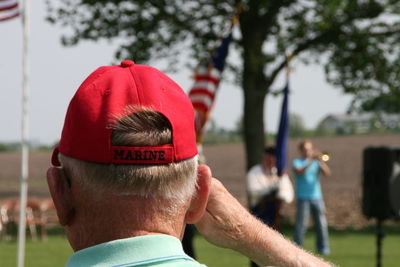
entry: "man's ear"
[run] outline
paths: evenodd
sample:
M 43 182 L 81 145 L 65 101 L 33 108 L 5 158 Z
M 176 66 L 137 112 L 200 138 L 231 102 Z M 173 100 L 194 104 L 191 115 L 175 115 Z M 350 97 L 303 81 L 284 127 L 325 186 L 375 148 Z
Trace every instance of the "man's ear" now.
M 47 180 L 50 192 L 56 209 L 60 224 L 63 226 L 67 226 L 73 219 L 75 214 L 73 205 L 72 200 L 72 196 L 71 187 L 68 183 L 67 179 L 61 168 L 50 167 L 47 172 Z
M 205 211 L 207 206 L 211 183 L 211 177 L 212 179 L 211 171 L 209 167 L 205 165 L 200 165 L 198 168 L 198 178 L 196 192 L 191 201 L 190 206 L 186 213 L 185 218 L 186 223 L 193 224 L 200 220 L 203 215 Z

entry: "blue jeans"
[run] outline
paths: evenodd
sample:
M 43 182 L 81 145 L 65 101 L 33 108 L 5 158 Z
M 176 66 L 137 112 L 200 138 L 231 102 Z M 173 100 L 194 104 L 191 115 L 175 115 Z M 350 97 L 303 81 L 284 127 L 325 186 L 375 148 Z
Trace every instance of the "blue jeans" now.
M 297 199 L 296 225 L 295 226 L 294 242 L 299 246 L 303 247 L 304 236 L 306 232 L 308 223 L 310 210 L 312 215 L 317 237 L 317 247 L 318 253 L 326 255 L 330 253 L 326 214 L 324 203 L 323 199 Z

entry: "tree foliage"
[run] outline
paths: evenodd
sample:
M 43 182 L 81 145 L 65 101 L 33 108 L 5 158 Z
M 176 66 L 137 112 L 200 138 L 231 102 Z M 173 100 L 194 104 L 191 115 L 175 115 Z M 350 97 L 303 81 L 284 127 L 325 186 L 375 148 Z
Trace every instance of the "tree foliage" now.
M 289 114 L 289 137 L 305 137 L 306 129 L 303 118 L 298 114 L 294 113 L 290 113 L 292 114 Z
M 392 96 L 399 100 L 400 76 L 400 20 L 398 14 L 400 7 L 400 0 L 220 0 L 153 0 L 147 1 L 107 0 L 103 1 L 85 0 L 59 0 L 48 2 L 48 20 L 73 30 L 62 38 L 64 45 L 74 45 L 83 40 L 116 39 L 122 42 L 115 56 L 119 59 L 131 58 L 141 62 L 153 59 L 168 58 L 172 66 L 176 66 L 176 61 L 183 50 L 187 52 L 186 60 L 193 65 L 200 58 L 206 57 L 226 28 L 229 20 L 238 5 L 242 4 L 243 10 L 240 14 L 239 30 L 235 35 L 235 47 L 241 56 L 241 61 L 230 64 L 237 72 L 244 94 L 244 135 L 246 143 L 247 165 L 249 167 L 258 162 L 265 141 L 263 118 L 265 97 L 274 90 L 276 78 L 284 70 L 289 54 L 292 61 L 319 62 L 324 65 L 328 81 L 333 84 L 342 88 L 344 92 L 354 94 L 353 109 L 380 109 L 395 112 L 399 111 L 399 101 L 392 101 Z
M 48 11 L 48 21 L 66 26 L 72 30 L 72 34 L 62 36 L 62 44 L 69 46 L 75 45 L 84 40 L 96 41 L 103 39 L 117 39 L 121 43 L 114 56 L 118 59 L 132 58 L 140 62 L 163 58 L 168 59 L 175 63 L 176 58 L 184 48 L 192 59 L 204 58 L 208 56 L 208 52 L 214 47 L 219 37 L 228 24 L 226 24 L 234 10 L 233 1 L 192 1 L 179 0 L 175 1 L 156 0 L 150 1 L 125 1 L 119 0 L 103 1 L 81 0 L 62 0 L 58 1 L 47 1 Z

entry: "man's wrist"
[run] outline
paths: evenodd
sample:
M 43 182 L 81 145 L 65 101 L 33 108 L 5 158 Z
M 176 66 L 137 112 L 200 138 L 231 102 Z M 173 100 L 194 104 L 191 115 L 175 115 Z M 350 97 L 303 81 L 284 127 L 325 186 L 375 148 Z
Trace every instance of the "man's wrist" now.
M 251 215 L 243 221 L 246 222 L 240 232 L 240 234 L 234 247 L 231 248 L 237 251 L 246 256 L 261 266 L 265 266 L 269 263 L 266 261 L 265 248 L 265 229 L 267 226 L 260 221 L 255 217 Z

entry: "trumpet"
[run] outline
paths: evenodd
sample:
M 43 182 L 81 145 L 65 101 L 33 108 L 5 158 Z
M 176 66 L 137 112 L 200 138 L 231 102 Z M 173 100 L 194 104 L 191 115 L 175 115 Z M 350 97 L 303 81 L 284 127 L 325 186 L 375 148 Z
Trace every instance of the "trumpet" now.
M 322 161 L 326 162 L 330 160 L 330 154 L 327 152 L 325 151 L 321 153 L 320 158 Z
M 329 161 L 330 160 L 330 156 L 329 152 L 325 151 L 321 153 L 318 152 L 317 154 L 316 152 L 315 159 L 324 161 L 325 162 Z

